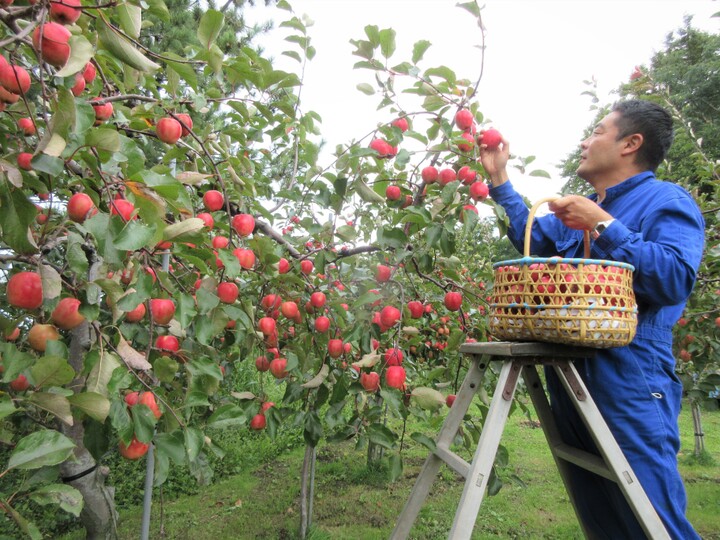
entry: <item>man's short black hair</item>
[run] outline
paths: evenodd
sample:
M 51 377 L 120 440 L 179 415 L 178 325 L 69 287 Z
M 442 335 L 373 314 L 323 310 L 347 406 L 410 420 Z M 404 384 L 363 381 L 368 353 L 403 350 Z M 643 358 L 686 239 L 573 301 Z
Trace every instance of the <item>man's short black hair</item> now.
M 616 121 L 619 133 L 618 140 L 631 134 L 638 133 L 643 136 L 643 143 L 636 156 L 636 164 L 654 172 L 666 156 L 673 141 L 674 135 L 672 118 L 666 109 L 652 102 L 644 100 L 626 100 L 615 103 L 612 108 L 612 112 L 618 112 L 620 116 Z

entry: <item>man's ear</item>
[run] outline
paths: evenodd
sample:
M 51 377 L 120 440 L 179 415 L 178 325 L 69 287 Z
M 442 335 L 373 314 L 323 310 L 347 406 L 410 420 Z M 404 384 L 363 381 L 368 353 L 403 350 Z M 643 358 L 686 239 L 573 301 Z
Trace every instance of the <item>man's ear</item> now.
M 624 139 L 624 143 L 622 149 L 622 155 L 627 155 L 635 153 L 639 150 L 642 145 L 644 141 L 643 135 L 639 133 L 635 133 L 627 136 Z

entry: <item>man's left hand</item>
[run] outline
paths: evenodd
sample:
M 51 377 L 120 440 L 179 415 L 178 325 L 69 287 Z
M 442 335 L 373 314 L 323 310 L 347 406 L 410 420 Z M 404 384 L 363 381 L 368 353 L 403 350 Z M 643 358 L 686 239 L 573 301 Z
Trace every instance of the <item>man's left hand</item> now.
M 549 204 L 549 208 L 555 215 L 559 219 L 569 228 L 580 230 L 593 230 L 599 222 L 610 220 L 612 216 L 591 200 L 585 197 L 575 195 L 571 195 L 560 198 L 554 201 Z

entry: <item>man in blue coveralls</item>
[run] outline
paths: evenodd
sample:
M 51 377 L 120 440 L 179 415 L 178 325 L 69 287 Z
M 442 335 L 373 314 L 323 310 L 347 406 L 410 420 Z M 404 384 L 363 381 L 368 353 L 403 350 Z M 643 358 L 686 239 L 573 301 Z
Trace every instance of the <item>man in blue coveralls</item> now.
M 680 317 L 693 287 L 703 251 L 704 222 L 696 203 L 682 187 L 656 179 L 654 172 L 665 157 L 673 139 L 672 117 L 661 107 L 644 100 L 618 101 L 582 144 L 577 174 L 592 186 L 596 192 L 588 197 L 570 195 L 550 203 L 551 214 L 535 219 L 532 229 L 533 256 L 583 258 L 583 230 L 590 230 L 592 240 L 591 258 L 625 262 L 635 266 L 633 286 L 638 306 L 638 322 L 636 336 L 629 346 L 600 350 L 594 359 L 578 359 L 576 366 L 609 427 L 672 538 L 685 540 L 699 537 L 685 516 L 686 495 L 677 464 L 679 430 L 677 421 L 681 405 L 682 386 L 674 371 L 671 328 Z M 571 464 L 571 484 L 578 512 L 591 538 L 614 540 L 646 537 L 617 484 Z M 506 167 L 511 150 L 505 139 L 497 149 L 481 148 L 481 161 L 491 181 L 491 197 L 505 209 L 510 219 L 509 238 L 521 253 L 529 210 L 510 182 Z M 548 369 L 548 387 L 552 410 L 565 443 L 597 454 L 596 447 L 556 377 Z

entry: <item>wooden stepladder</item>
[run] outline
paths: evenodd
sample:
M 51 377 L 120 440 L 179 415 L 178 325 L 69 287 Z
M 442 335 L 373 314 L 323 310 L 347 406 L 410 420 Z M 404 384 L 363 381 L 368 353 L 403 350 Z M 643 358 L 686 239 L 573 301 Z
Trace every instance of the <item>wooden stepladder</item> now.
M 455 400 L 435 441 L 436 447 L 427 458 L 390 538 L 398 540 L 407 538 L 443 462 L 465 478 L 465 484 L 448 538 L 453 540 L 470 539 L 486 489 L 496 454 L 520 376 L 524 379 L 553 457 L 574 508 L 574 497 L 568 482 L 568 468 L 571 463 L 617 483 L 649 539 L 669 539 L 670 537 L 591 397 L 572 362 L 572 358 L 593 357 L 595 349 L 543 343 L 490 342 L 465 344 L 460 349 L 462 353 L 470 355 L 472 362 Z M 594 440 L 601 456 L 595 455 L 570 446 L 562 442 L 547 399 L 537 368 L 544 365 L 552 366 Z M 489 363 L 495 360 L 502 361 L 502 367 L 491 403 L 472 462 L 468 462 L 450 450 L 450 446 L 476 393 L 482 385 L 482 380 Z

